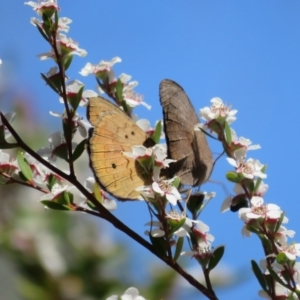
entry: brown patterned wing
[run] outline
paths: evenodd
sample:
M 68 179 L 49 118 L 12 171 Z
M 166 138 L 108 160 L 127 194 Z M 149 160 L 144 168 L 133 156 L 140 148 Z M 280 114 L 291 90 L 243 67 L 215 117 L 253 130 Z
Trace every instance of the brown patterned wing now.
M 182 184 L 194 186 L 198 186 L 207 181 L 211 173 L 213 164 L 212 154 L 210 150 L 204 133 L 200 131 L 194 131 L 194 127 L 199 121 L 193 106 L 182 87 L 173 81 L 169 80 L 163 80 L 160 84 L 160 99 L 163 109 L 164 127 L 168 149 L 168 156 L 173 159 L 177 160 L 176 164 L 171 162 L 167 177 L 179 176 Z
M 138 162 L 133 159 L 124 156 L 123 152 L 131 152 L 134 145 L 142 145 L 147 139 L 146 133 L 134 123 L 132 119 L 126 115 L 123 111 L 109 101 L 101 97 L 94 97 L 89 99 L 89 104 L 87 110 L 87 118 L 94 127 L 89 132 L 89 136 L 88 149 L 90 161 L 90 165 L 94 173 L 95 178 L 100 186 L 109 193 L 121 200 L 131 200 L 140 199 L 140 194 L 134 190 L 140 186 L 149 184 L 151 182 L 144 173 Z

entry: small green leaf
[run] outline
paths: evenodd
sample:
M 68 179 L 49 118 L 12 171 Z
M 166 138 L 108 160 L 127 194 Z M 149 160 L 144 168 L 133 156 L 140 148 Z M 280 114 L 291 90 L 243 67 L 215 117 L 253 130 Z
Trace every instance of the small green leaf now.
M 180 185 L 180 179 L 177 175 L 172 183 L 172 186 L 176 187 L 178 189 Z
M 49 38 L 48 37 L 42 28 L 37 24 L 36 25 L 36 26 L 38 30 L 43 37 L 47 42 L 49 42 Z
M 64 203 L 61 203 L 68 206 L 73 203 L 73 194 L 69 192 L 64 191 L 63 193 L 63 197 Z
M 21 179 L 25 179 L 25 181 L 31 181 L 33 177 L 31 168 L 23 154 L 20 151 L 17 156 L 17 161 L 23 176 L 25 177 Z
M 276 259 L 277 263 L 282 264 L 286 263 L 288 260 L 288 259 L 285 253 L 282 252 L 280 253 L 276 256 Z
M 73 59 L 73 55 L 66 55 L 64 58 L 64 63 L 63 61 L 65 71 L 67 71 L 67 70 L 70 66 Z
M 165 257 L 166 255 L 166 242 L 164 238 L 162 237 L 152 237 L 151 233 L 150 232 L 149 237 L 151 242 L 155 250 L 160 257 Z
M 179 220 L 169 219 L 168 218 L 168 223 L 171 228 L 170 230 L 170 234 L 172 234 L 176 231 L 178 230 L 184 225 L 186 218 L 183 218 Z
M 116 84 L 116 93 L 117 101 L 118 103 L 122 103 L 123 99 L 123 84 L 121 80 L 119 79 L 121 78 L 119 78 Z
M 227 144 L 230 145 L 231 145 L 232 141 L 232 139 L 230 127 L 228 123 L 226 122 L 225 121 L 224 125 L 226 140 Z
M 87 139 L 82 140 L 80 143 L 79 143 L 74 151 L 72 156 L 72 160 L 73 162 L 77 160 L 81 155 L 84 152 L 86 143 L 87 141 Z
M 0 185 L 5 185 L 8 181 L 4 176 L 0 174 Z
M 54 149 L 53 154 L 58 157 L 67 161 L 68 161 L 68 151 L 67 146 L 66 144 L 62 144 L 60 145 Z
M 177 241 L 176 248 L 173 260 L 176 262 L 178 259 L 182 251 L 183 246 L 184 242 L 184 237 L 179 237 Z
M 284 218 L 285 214 L 286 213 L 282 212 L 280 217 L 276 224 L 276 226 L 274 232 L 277 233 L 279 229 L 280 228 Z
M 216 267 L 222 258 L 224 254 L 225 248 L 224 246 L 218 246 L 213 252 L 213 254 L 209 261 L 208 268 L 210 271 Z
M 45 75 L 41 73 L 42 78 L 43 78 L 47 85 L 49 85 L 49 86 L 55 93 L 59 95 L 59 89 L 57 87 L 58 84 L 55 82 L 51 80 Z
M 231 182 L 235 183 L 239 183 L 241 180 L 237 173 L 232 171 L 228 172 L 226 174 L 226 179 L 230 181 Z
M 80 102 L 82 98 L 83 90 L 84 92 L 84 86 L 82 86 L 79 90 L 76 95 L 76 97 L 72 97 L 72 101 L 70 101 L 70 103 L 74 111 L 76 111 Z
M 152 136 L 153 137 L 151 137 L 155 144 L 158 144 L 160 140 L 162 129 L 162 121 L 158 121 L 160 122 L 157 122 L 154 133 Z
M 53 202 L 50 200 L 44 200 L 40 202 L 47 207 L 47 208 L 55 210 L 60 210 L 67 211 L 71 210 L 71 209 L 59 203 Z
M 51 191 L 53 186 L 57 183 L 57 178 L 52 174 L 54 173 L 50 173 L 47 179 L 47 186 L 50 191 Z
M 294 296 L 294 292 L 293 292 L 288 296 L 287 300 L 294 300 L 295 299 Z M 298 299 L 300 299 L 298 294 L 297 297 L 298 295 Z
M 194 215 L 196 215 L 201 208 L 203 204 L 205 198 L 205 194 L 204 194 L 200 192 L 195 192 L 197 193 L 191 194 L 189 199 L 187 203 L 187 207 L 190 212 Z
M 101 192 L 101 190 L 98 184 L 96 183 L 94 183 L 93 190 L 95 198 L 101 203 L 103 203 L 103 198 Z
M 268 291 L 264 275 L 261 271 L 261 270 L 257 263 L 253 260 L 251 260 L 252 269 L 260 285 L 261 285 L 262 289 L 268 293 Z

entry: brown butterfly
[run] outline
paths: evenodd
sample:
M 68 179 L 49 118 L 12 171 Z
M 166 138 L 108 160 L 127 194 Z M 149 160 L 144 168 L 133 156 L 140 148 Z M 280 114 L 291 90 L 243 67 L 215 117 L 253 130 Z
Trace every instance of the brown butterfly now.
M 193 106 L 183 88 L 173 81 L 165 79 L 160 84 L 160 99 L 163 111 L 164 126 L 169 157 L 177 161 L 176 163 L 172 163 L 166 171 L 167 177 L 179 176 L 182 184 L 187 185 L 196 186 L 200 185 L 208 180 L 212 172 L 213 162 L 212 154 L 207 142 L 205 135 L 202 131 L 194 131 L 194 126 L 199 123 L 197 115 Z
M 141 199 L 140 195 L 135 189 L 140 186 L 151 184 L 152 180 L 149 175 L 144 173 L 142 168 L 137 161 L 124 155 L 123 152 L 132 152 L 132 146 L 142 145 L 149 146 L 149 138 L 145 132 L 129 117 L 118 107 L 102 97 L 95 97 L 90 99 L 87 111 L 87 116 L 90 122 L 94 127 L 89 132 L 89 138 L 88 149 L 90 160 L 90 165 L 93 171 L 98 184 L 105 190 L 120 200 L 132 200 Z M 169 178 L 175 175 L 179 176 L 183 184 L 195 186 L 203 183 L 209 178 L 212 168 L 212 155 L 207 143 L 205 135 L 200 131 L 194 131 L 194 127 L 199 121 L 192 105 L 184 91 L 179 85 L 172 81 L 168 80 L 163 80 L 160 85 L 160 96 L 164 117 L 164 125 L 169 157 L 178 161 L 170 164 L 169 168 L 164 170 L 163 174 Z

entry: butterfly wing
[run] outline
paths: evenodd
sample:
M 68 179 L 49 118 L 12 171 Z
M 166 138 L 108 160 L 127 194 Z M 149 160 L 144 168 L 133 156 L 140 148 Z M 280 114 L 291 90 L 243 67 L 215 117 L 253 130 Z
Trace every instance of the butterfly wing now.
M 173 81 L 169 80 L 163 80 L 160 85 L 160 99 L 163 109 L 164 127 L 168 149 L 168 156 L 173 159 L 177 160 L 176 164 L 171 162 L 169 170 L 166 171 L 169 177 L 173 177 L 175 175 L 179 176 L 182 184 L 194 186 L 200 185 L 209 178 L 213 164 L 212 155 L 207 143 L 206 138 L 204 133 L 200 131 L 194 131 L 194 126 L 199 123 L 199 121 L 193 106 L 182 87 Z
M 93 171 L 98 184 L 105 190 L 117 198 L 122 200 L 131 199 L 131 200 L 140 199 L 140 195 L 135 189 L 150 182 L 147 178 L 138 162 L 131 158 L 124 156 L 123 152 L 131 152 L 134 145 L 141 145 L 146 141 L 147 137 L 146 133 L 134 123 L 132 119 L 126 115 L 123 111 L 109 101 L 101 97 L 94 97 L 89 99 L 89 104 L 87 110 L 87 116 L 89 120 L 94 127 L 89 132 L 89 138 L 88 149 L 90 161 L 90 165 Z

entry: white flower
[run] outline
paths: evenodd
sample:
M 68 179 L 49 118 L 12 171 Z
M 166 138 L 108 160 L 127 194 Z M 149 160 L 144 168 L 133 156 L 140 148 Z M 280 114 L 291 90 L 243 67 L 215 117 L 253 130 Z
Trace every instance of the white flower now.
M 271 219 L 279 219 L 283 213 L 279 206 L 275 204 L 269 204 L 263 205 L 264 201 L 262 197 L 256 196 L 255 196 L 251 198 L 251 208 L 241 208 L 239 211 L 239 217 L 246 223 L 250 221 L 252 219 L 264 218 Z
M 78 113 L 75 113 L 75 114 L 72 119 L 72 121 L 73 123 L 76 129 L 77 127 L 80 134 L 83 138 L 87 137 L 87 133 L 89 129 L 93 127 L 90 123 L 86 121 L 81 117 L 80 117 Z M 61 118 L 66 120 L 67 118 L 66 112 L 63 113 L 65 114 L 61 114 L 50 111 L 50 115 Z
M 87 63 L 83 69 L 79 72 L 82 76 L 87 76 L 91 74 L 103 76 L 103 75 L 107 76 L 109 84 L 110 83 L 117 81 L 116 80 L 113 69 L 112 68 L 113 65 L 119 62 L 121 62 L 121 58 L 117 57 L 115 57 L 110 61 L 106 61 L 102 60 L 97 64 L 94 65 L 90 63 Z
M 249 150 L 254 150 L 262 148 L 259 146 L 261 145 L 250 145 L 252 144 L 251 140 L 247 139 L 243 137 L 238 138 L 235 131 L 231 128 L 230 127 L 231 133 L 231 138 L 233 143 L 237 145 L 239 145 L 245 148 L 246 148 L 247 152 Z
M 74 81 L 70 81 L 67 85 L 67 97 L 71 98 L 73 96 L 77 97 L 76 96 L 81 88 L 84 87 L 84 84 L 78 80 L 72 80 Z M 86 98 L 93 97 L 97 97 L 98 95 L 97 93 L 92 90 L 84 90 L 82 94 L 81 101 L 80 99 L 79 106 L 86 106 L 88 103 L 88 99 Z M 61 96 L 59 99 L 60 103 L 64 103 L 63 99 Z
M 147 230 L 143 233 L 148 236 L 151 234 L 152 237 L 161 237 L 165 236 L 165 231 L 161 229 L 162 227 L 162 226 L 161 222 L 157 221 L 146 222 L 145 226 L 150 226 L 151 230 L 149 231 Z
M 237 173 L 242 173 L 245 178 L 254 179 L 255 176 L 259 177 L 263 179 L 267 177 L 267 175 L 260 171 L 263 169 L 264 165 L 263 165 L 257 160 L 250 158 L 245 162 L 242 161 L 242 158 L 238 157 L 235 159 L 231 158 L 227 158 L 227 160 L 230 164 L 236 168 Z
M 135 81 L 128 83 L 124 82 L 123 94 L 123 98 L 129 107 L 133 108 L 137 106 L 138 105 L 142 105 L 146 107 L 149 111 L 151 108 L 151 106 L 144 102 L 143 101 L 143 96 L 133 91 L 134 87 L 135 87 L 139 84 L 138 83 L 137 81 Z
M 132 147 L 132 152 L 123 152 L 124 155 L 131 158 L 135 159 L 144 158 L 150 158 L 152 157 L 154 162 L 153 171 L 154 177 L 157 178 L 160 172 L 161 168 L 164 168 L 169 167 L 170 162 L 171 163 L 176 161 L 168 158 L 167 160 L 166 145 L 161 144 L 157 144 L 151 148 L 147 148 L 143 145 L 135 146 Z
M 276 232 L 276 236 L 275 237 L 277 242 L 278 242 L 282 245 L 286 244 L 287 242 L 287 237 L 293 238 L 296 232 L 293 230 L 289 230 L 285 227 L 284 226 L 280 226 L 279 230 Z
M 12 176 L 18 173 L 19 169 L 19 167 L 16 160 L 10 160 L 10 156 L 8 153 L 4 152 L 0 149 L 0 173 L 4 173 L 10 176 Z
M 55 183 L 52 188 L 50 193 L 43 195 L 40 199 L 40 201 L 49 200 L 53 200 L 57 197 L 62 193 L 65 191 L 68 191 L 74 188 L 67 185 L 60 185 L 59 183 Z
M 32 171 L 33 179 L 37 184 L 44 184 L 45 182 L 47 173 L 49 173 L 49 170 L 43 165 L 37 161 L 37 160 L 27 153 L 25 153 L 24 157 L 25 157 Z
M 281 245 L 277 245 L 278 250 L 286 255 L 289 260 L 294 260 L 297 258 L 295 257 L 300 257 L 300 243 L 292 243 L 294 244 L 286 245 L 288 244 Z
M 34 11 L 36 11 L 39 16 L 41 16 L 43 11 L 47 9 L 51 8 L 54 10 L 58 11 L 59 9 L 58 5 L 56 0 L 46 0 L 44 1 L 38 1 L 37 3 L 33 1 L 25 2 L 24 4 L 32 7 Z
M 212 104 L 211 107 L 206 107 L 202 109 L 200 109 L 200 117 L 204 119 L 208 122 L 219 117 L 225 118 L 229 125 L 230 124 L 237 119 L 234 117 L 237 112 L 237 110 L 231 110 L 231 107 L 225 105 L 221 99 L 216 97 L 210 100 Z
M 176 179 L 174 178 L 167 180 L 163 180 L 159 178 L 152 178 L 155 180 L 152 184 L 151 186 L 142 186 L 137 188 L 136 191 L 139 191 L 146 199 L 149 198 L 153 199 L 155 198 L 155 194 L 157 194 L 161 197 L 166 197 L 166 200 L 170 202 L 173 206 L 177 204 L 177 200 L 181 200 L 181 196 L 176 187 L 172 186 L 172 182 Z
M 55 132 L 50 136 L 48 140 L 49 142 L 49 149 L 48 147 L 44 147 L 38 150 L 37 153 L 50 162 L 55 162 L 57 158 L 55 151 L 62 147 L 66 147 L 66 142 L 64 137 L 62 133 L 60 132 Z M 72 149 L 75 149 L 77 145 L 76 143 L 72 142 Z
M 63 50 L 64 55 L 77 55 L 83 57 L 87 55 L 87 51 L 78 47 L 78 43 L 69 38 L 65 35 L 61 33 L 59 33 L 56 38 L 56 44 L 59 54 L 62 54 L 62 48 Z M 39 54 L 38 56 L 41 60 L 45 60 L 51 58 L 55 58 L 56 55 L 52 47 L 49 52 Z
M 154 181 L 152 185 L 153 191 L 163 197 L 164 195 L 168 201 L 173 205 L 176 205 L 178 200 L 181 200 L 181 196 L 176 187 L 174 187 L 171 183 L 176 179 L 172 178 L 174 179 L 166 180 Z
M 147 300 L 143 297 L 138 295 L 140 294 L 139 293 L 138 289 L 137 289 L 133 287 L 129 287 L 124 293 L 124 294 L 120 296 L 116 295 L 111 296 L 106 299 L 107 300 Z

